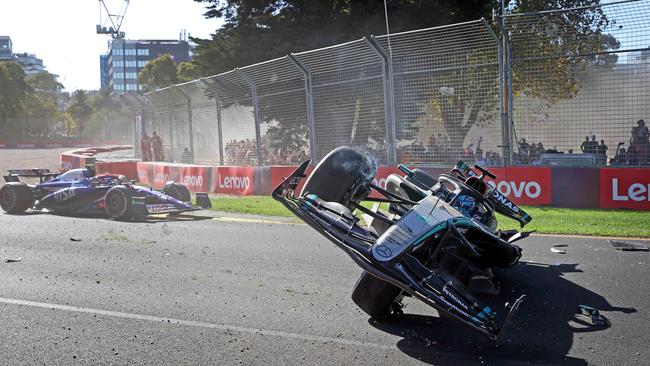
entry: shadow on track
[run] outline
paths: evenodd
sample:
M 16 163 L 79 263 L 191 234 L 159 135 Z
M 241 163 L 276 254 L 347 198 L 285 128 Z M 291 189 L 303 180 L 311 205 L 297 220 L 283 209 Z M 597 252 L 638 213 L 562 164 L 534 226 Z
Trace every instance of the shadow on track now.
M 406 314 L 385 322 L 369 321 L 371 325 L 381 330 L 403 337 L 397 344 L 398 348 L 412 357 L 427 363 L 439 365 L 477 364 L 488 365 L 506 365 L 526 363 L 538 363 L 572 365 L 588 365 L 585 360 L 567 356 L 576 333 L 601 331 L 609 326 L 596 326 L 575 315 L 579 304 L 588 304 L 602 311 L 619 311 L 631 314 L 635 309 L 612 306 L 605 298 L 564 278 L 562 274 L 580 271 L 575 264 L 548 265 L 529 262 L 524 262 L 507 271 L 506 275 L 498 276 L 501 280 L 501 296 L 479 299 L 504 314 L 503 302 L 514 299 L 519 294 L 526 293 L 527 297 L 509 327 L 498 342 L 494 343 L 446 318 Z

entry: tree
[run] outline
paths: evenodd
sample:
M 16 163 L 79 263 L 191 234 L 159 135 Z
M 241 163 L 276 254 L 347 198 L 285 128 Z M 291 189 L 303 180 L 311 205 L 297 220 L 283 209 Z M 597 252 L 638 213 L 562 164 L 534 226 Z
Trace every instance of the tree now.
M 193 39 L 198 44 L 194 61 L 205 74 L 216 74 L 235 68 L 296 52 L 330 45 L 359 38 L 365 35 L 385 33 L 383 0 L 338 0 L 320 1 L 298 0 L 194 0 L 208 4 L 205 17 L 222 17 L 226 24 L 214 33 L 211 40 Z M 586 65 L 608 66 L 616 63 L 616 56 L 609 51 L 619 48 L 618 40 L 605 32 L 610 22 L 601 8 L 586 6 L 599 4 L 599 0 L 513 0 L 508 2 L 508 14 L 577 7 L 578 9 L 556 15 L 539 16 L 526 31 L 529 35 L 525 49 L 514 41 L 513 49 L 544 56 L 535 61 L 515 63 L 513 67 L 513 90 L 516 95 L 525 94 L 552 103 L 575 96 Z M 483 126 L 495 119 L 498 103 L 497 59 L 496 44 L 493 50 L 468 49 L 458 56 L 457 64 L 464 66 L 413 81 L 426 86 L 415 91 L 410 90 L 407 96 L 396 95 L 404 110 L 431 110 L 450 140 L 450 150 L 460 152 L 471 129 L 476 126 Z M 388 0 L 391 31 L 396 32 L 490 17 L 490 10 L 499 8 L 498 1 Z M 354 115 L 374 116 L 372 98 L 364 96 L 365 84 L 348 90 L 349 97 L 339 97 L 337 111 L 327 111 L 338 125 L 338 130 L 350 132 L 350 140 L 362 142 L 384 134 L 381 120 L 370 121 L 371 128 L 356 134 Z M 293 127 L 295 116 L 287 113 L 281 108 L 266 106 L 268 99 L 260 108 L 264 120 L 278 122 L 277 129 L 269 132 L 276 140 Z M 416 119 L 402 120 L 397 138 L 411 139 L 417 130 Z M 335 118 L 337 113 L 349 113 L 345 118 Z M 540 69 L 546 72 L 532 72 Z
M 7 119 L 18 117 L 24 109 L 24 101 L 31 91 L 30 87 L 25 80 L 25 73 L 22 67 L 14 62 L 6 61 L 0 63 L 0 123 Z
M 185 61 L 178 64 L 177 69 L 177 80 L 180 82 L 186 82 L 200 78 L 202 75 L 198 66 L 190 61 Z
M 26 77 L 26 81 L 29 86 L 37 93 L 45 93 L 50 94 L 59 93 L 63 90 L 63 85 L 57 81 L 57 76 L 46 71 L 43 71 Z
M 177 67 L 172 58 L 171 54 L 164 54 L 154 59 L 150 60 L 140 72 L 138 78 L 139 82 L 143 87 L 145 91 L 151 91 L 169 86 L 178 83 L 177 71 Z
M 385 24 L 383 0 L 325 0 L 321 1 L 305 0 L 194 0 L 206 4 L 207 11 L 204 15 L 208 18 L 224 18 L 225 25 L 216 31 L 209 40 L 192 38 L 197 44 L 193 61 L 205 75 L 210 75 L 289 54 L 344 42 L 371 34 L 385 34 Z M 479 0 L 389 0 L 387 4 L 390 17 L 391 33 L 429 27 L 479 18 L 490 13 L 491 3 Z
M 73 99 L 71 104 L 66 111 L 70 121 L 74 123 L 74 126 L 69 126 L 69 133 L 75 130 L 78 137 L 81 137 L 84 131 L 84 125 L 87 120 L 93 112 L 93 108 L 88 104 L 88 99 L 87 95 L 84 90 L 77 90 L 73 95 Z

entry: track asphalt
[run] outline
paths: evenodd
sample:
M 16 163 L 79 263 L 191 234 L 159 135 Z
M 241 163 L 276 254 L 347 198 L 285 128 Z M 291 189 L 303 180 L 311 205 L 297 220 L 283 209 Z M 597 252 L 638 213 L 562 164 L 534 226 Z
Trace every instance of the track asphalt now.
M 0 261 L 0 364 L 13 365 L 121 364 L 174 365 L 188 364 L 249 365 L 341 364 L 395 365 L 420 364 L 449 365 L 513 365 L 536 364 L 565 365 L 648 365 L 650 337 L 649 252 L 620 252 L 603 239 L 534 236 L 520 242 L 524 252 L 521 265 L 498 273 L 502 281 L 502 297 L 484 299 L 503 315 L 503 303 L 523 293 L 528 295 L 508 332 L 496 344 L 459 326 L 412 299 L 406 299 L 405 315 L 384 323 L 373 322 L 355 306 L 349 296 L 360 270 L 345 254 L 306 226 L 274 222 L 270 219 L 223 219 L 197 216 L 172 220 L 163 219 L 137 223 L 39 214 L 14 216 L 0 213 L 0 258 L 22 258 L 18 263 Z M 608 326 L 594 326 L 586 318 L 574 315 L 579 304 L 594 306 L 610 321 Z M 552 245 L 564 245 L 565 255 L 551 252 Z

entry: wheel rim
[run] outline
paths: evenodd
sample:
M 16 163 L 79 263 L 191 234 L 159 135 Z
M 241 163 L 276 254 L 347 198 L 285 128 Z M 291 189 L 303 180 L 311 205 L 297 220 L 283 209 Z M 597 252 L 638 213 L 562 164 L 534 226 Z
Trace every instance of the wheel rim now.
M 14 190 L 12 189 L 4 189 L 2 193 L 0 202 L 2 203 L 2 207 L 8 209 L 6 210 L 10 210 L 15 206 L 16 198 L 16 194 Z
M 126 209 L 127 204 L 125 196 L 115 193 L 108 195 L 105 203 L 108 210 L 111 215 L 119 216 L 123 215 Z

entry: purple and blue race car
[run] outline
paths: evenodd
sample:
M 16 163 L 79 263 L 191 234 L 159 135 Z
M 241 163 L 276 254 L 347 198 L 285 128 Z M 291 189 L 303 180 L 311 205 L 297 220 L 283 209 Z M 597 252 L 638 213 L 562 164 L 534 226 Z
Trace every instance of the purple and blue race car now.
M 139 218 L 154 214 L 170 214 L 211 208 L 211 203 L 206 193 L 196 193 L 196 206 L 192 205 L 190 191 L 185 186 L 169 181 L 162 190 L 158 191 L 151 188 L 136 185 L 121 175 L 106 174 L 97 176 L 92 167 L 69 170 L 62 174 L 53 173 L 46 169 L 21 169 L 9 170 L 9 174 L 4 176 L 6 183 L 0 190 L 0 206 L 6 213 L 19 214 L 29 210 L 74 215 L 98 215 L 118 219 L 128 219 Z M 39 183 L 32 185 L 20 181 L 19 177 L 39 178 Z

